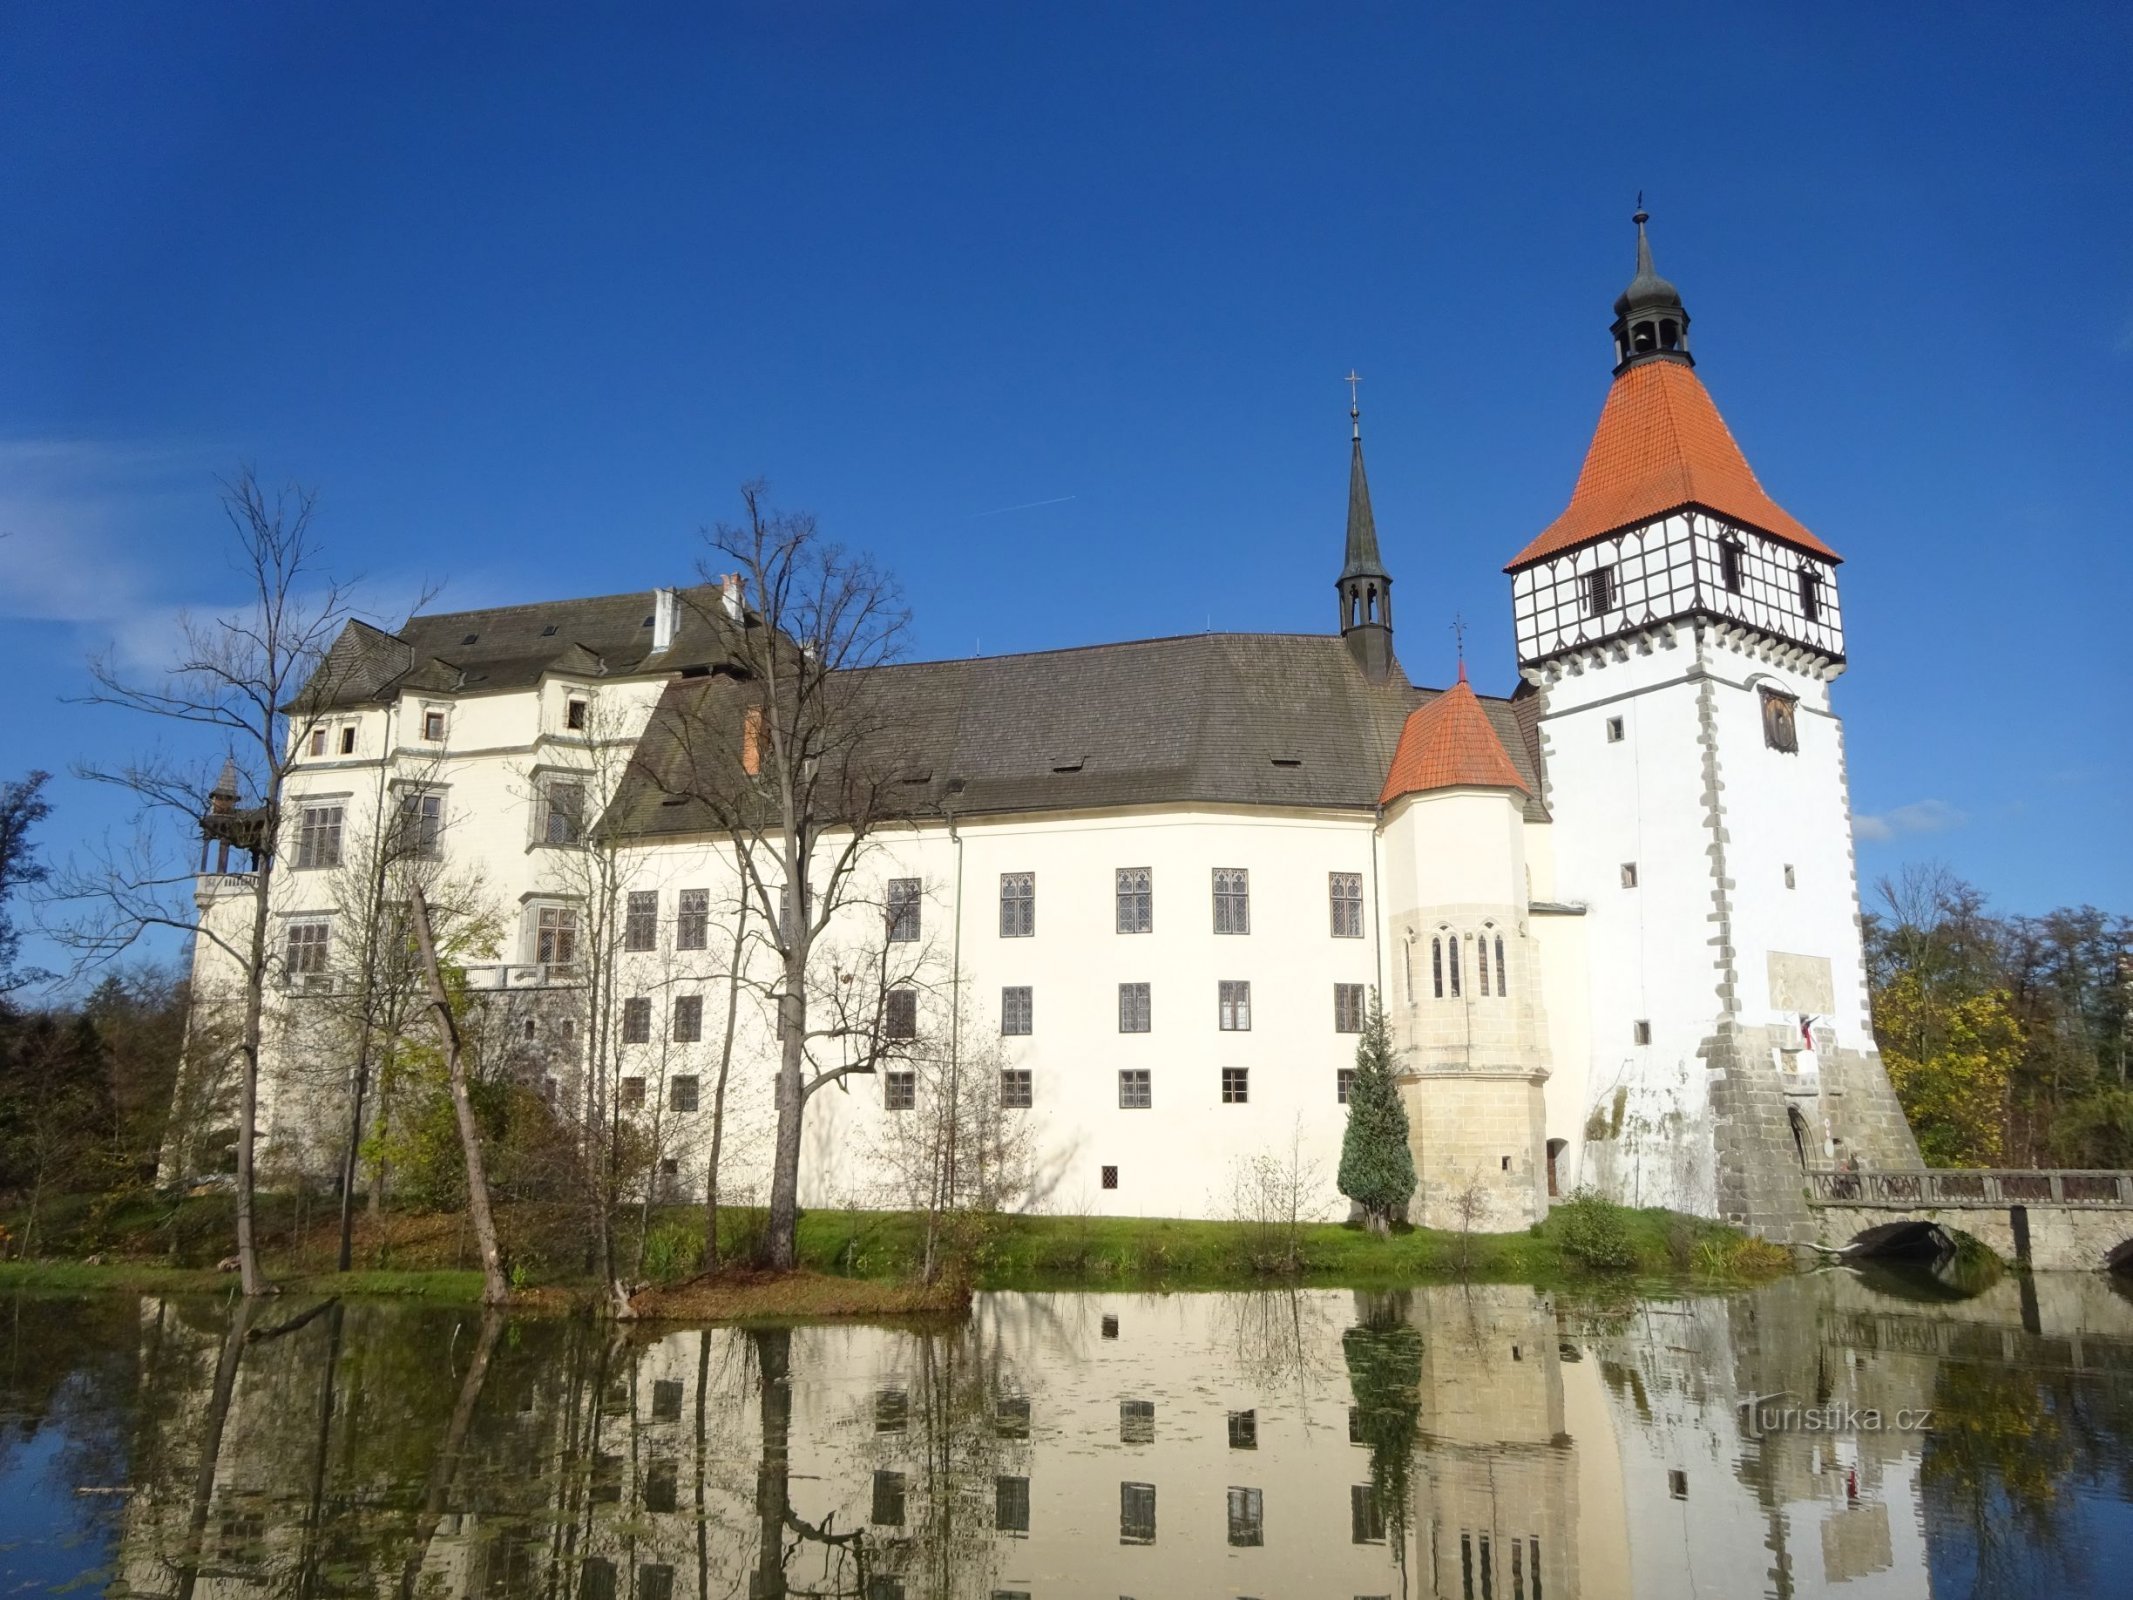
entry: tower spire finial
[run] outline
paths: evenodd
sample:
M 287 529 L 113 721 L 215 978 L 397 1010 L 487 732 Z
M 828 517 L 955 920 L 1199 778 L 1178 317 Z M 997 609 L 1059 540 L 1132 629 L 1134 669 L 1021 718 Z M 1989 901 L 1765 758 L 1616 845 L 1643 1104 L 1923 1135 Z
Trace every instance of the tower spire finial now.
M 1364 466 L 1359 417 L 1359 374 L 1352 370 L 1345 381 L 1350 385 L 1351 461 L 1344 562 L 1336 583 L 1340 612 L 1340 629 L 1358 664 L 1373 682 L 1385 682 L 1394 667 L 1391 645 L 1391 579 L 1380 552 Z
M 1462 612 L 1456 612 L 1450 626 L 1455 638 L 1458 682 L 1467 682 L 1464 654 L 1464 639 L 1466 628 Z
M 1617 374 L 1647 359 L 1666 359 L 1694 365 L 1687 339 L 1689 318 L 1676 287 L 1656 272 L 1647 230 L 1649 218 L 1640 189 L 1632 219 L 1637 235 L 1635 276 L 1615 304 L 1614 334 Z
M 1351 391 L 1351 405 L 1350 410 L 1352 429 L 1352 439 L 1359 442 L 1360 436 L 1358 387 L 1361 380 L 1358 373 L 1352 368 L 1345 381 L 1349 384 Z

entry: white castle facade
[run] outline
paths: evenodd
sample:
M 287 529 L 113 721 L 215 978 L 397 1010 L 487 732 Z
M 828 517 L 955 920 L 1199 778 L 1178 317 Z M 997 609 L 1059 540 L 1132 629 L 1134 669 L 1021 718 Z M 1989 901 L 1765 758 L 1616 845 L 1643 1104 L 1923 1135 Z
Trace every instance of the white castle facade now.
M 1391 593 L 1355 435 L 1337 632 L 1197 636 L 884 669 L 907 714 L 898 821 L 870 837 L 847 939 L 823 959 L 896 977 L 885 1015 L 913 1049 L 997 1077 L 999 1113 L 1023 1127 L 1033 1209 L 1173 1216 L 1224 1215 L 1240 1164 L 1267 1155 L 1312 1178 L 1308 1210 L 1334 1217 L 1346 1080 L 1367 1005 L 1381 997 L 1398 1052 L 1421 1188 L 1410 1215 L 1442 1226 L 1483 1196 L 1482 1228 L 1523 1227 L 1576 1186 L 1801 1237 L 1803 1166 L 1918 1164 L 1870 1035 L 1843 743 L 1830 689 L 1847 662 L 1834 554 L 1764 493 L 1694 372 L 1679 295 L 1653 272 L 1639 217 L 1639 274 L 1616 307 L 1617 368 L 1570 507 L 1510 562 L 1520 682 L 1508 698 L 1413 686 L 1395 658 Z M 413 618 L 396 634 L 351 627 L 329 716 L 306 730 L 277 845 L 276 997 L 259 1124 L 266 1167 L 337 1171 L 351 1075 L 306 1011 L 330 1011 L 360 936 L 346 911 L 366 840 L 409 837 L 483 898 L 494 939 L 462 957 L 512 1071 L 572 1104 L 596 1071 L 621 1115 L 651 1132 L 669 1192 L 701 1194 L 716 1073 L 730 1066 L 725 1193 L 764 1193 L 775 1030 L 751 987 L 726 1012 L 742 887 L 731 837 L 643 780 L 648 729 L 750 739 L 732 645 L 751 598 L 732 585 Z M 803 1202 L 885 1203 L 876 1156 L 918 1096 L 894 1063 L 809 1102 Z M 220 869 L 200 879 L 208 916 L 242 915 L 245 875 Z M 201 939 L 195 988 L 206 1006 L 228 993 L 230 973 Z

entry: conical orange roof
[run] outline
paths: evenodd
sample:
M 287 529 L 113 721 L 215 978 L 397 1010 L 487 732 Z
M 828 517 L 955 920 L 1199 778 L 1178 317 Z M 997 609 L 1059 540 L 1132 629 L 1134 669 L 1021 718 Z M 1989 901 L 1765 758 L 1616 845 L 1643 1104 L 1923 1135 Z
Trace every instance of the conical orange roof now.
M 1694 369 L 1681 360 L 1644 360 L 1623 371 L 1613 383 L 1568 508 L 1505 568 L 1510 572 L 1594 539 L 1693 504 L 1743 524 L 1832 562 L 1841 558 L 1766 495 Z
M 1456 685 L 1409 713 L 1379 800 L 1382 806 L 1408 794 L 1452 787 L 1493 787 L 1529 792 L 1469 684 L 1462 664 Z

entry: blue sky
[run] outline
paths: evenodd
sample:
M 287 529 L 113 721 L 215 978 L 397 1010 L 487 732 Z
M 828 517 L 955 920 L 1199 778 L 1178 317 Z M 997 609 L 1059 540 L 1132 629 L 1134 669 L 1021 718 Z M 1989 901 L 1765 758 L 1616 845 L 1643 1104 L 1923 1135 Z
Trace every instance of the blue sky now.
M 1399 588 L 1400 656 L 1419 682 L 1449 678 L 1457 612 L 1481 688 L 1513 687 L 1505 560 L 1562 508 L 1608 383 L 1608 308 L 1632 269 L 1631 202 L 1646 191 L 1659 263 L 1690 305 L 1701 372 L 1771 493 L 1839 550 L 1853 669 L 1839 684 L 1866 875 L 1932 856 L 2017 910 L 2083 900 L 2131 909 L 2124 611 L 2133 595 L 2133 11 L 2123 6 L 1811 5 L 1585 7 L 816 4 L 656 8 L 45 5 L 0 11 L 0 146 L 0 629 L 9 773 L 119 753 L 150 730 L 64 702 L 99 642 L 154 660 L 176 609 L 229 600 L 214 479 L 242 463 L 319 488 L 324 533 L 382 614 L 437 580 L 451 608 L 685 580 L 739 481 L 757 476 L 902 576 L 923 655 L 993 652 L 1206 629 L 1330 629 L 1345 496 L 1346 371 L 1359 368 L 1377 519 Z M 108 799 L 63 779 L 45 844 L 56 859 L 119 821 Z

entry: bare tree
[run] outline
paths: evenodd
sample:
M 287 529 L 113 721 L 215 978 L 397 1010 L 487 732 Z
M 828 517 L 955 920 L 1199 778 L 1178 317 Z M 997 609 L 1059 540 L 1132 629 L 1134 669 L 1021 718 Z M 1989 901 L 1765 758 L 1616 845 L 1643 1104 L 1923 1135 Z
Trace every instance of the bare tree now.
M 278 960 L 269 937 L 286 784 L 304 740 L 331 704 L 343 677 L 362 670 L 354 656 L 336 658 L 331 646 L 353 612 L 349 588 L 321 572 L 322 553 L 312 524 L 316 497 L 304 488 L 268 493 L 248 470 L 225 483 L 222 504 L 233 535 L 233 558 L 249 593 L 240 609 L 215 617 L 180 617 L 177 661 L 161 680 L 137 683 L 111 653 L 92 660 L 89 703 L 116 706 L 206 733 L 222 745 L 220 778 L 206 779 L 213 767 L 155 753 L 113 768 L 85 767 L 81 775 L 122 789 L 137 802 L 140 825 L 133 844 L 68 872 L 61 894 L 92 909 L 62 934 L 86 964 L 110 959 L 154 929 L 176 929 L 211 947 L 234 976 L 237 1045 L 236 1254 L 246 1296 L 271 1292 L 258 1262 L 253 1217 L 262 1025 L 269 983 Z M 174 847 L 198 828 L 217 855 L 213 875 L 204 851 L 198 875 Z M 227 870 L 232 848 L 250 857 L 250 871 L 232 876 Z M 195 993 L 195 1004 L 213 1003 L 210 994 Z
M 758 482 L 743 487 L 744 521 L 716 528 L 707 537 L 755 606 L 734 631 L 739 684 L 710 680 L 669 698 L 652 759 L 639 763 L 654 787 L 701 802 L 720 834 L 735 841 L 737 862 L 771 976 L 756 988 L 773 1010 L 779 1056 L 773 1096 L 776 1114 L 768 1225 L 769 1263 L 782 1269 L 795 1265 L 803 1118 L 813 1095 L 856 1074 L 872 1074 L 907 1047 L 889 1014 L 895 973 L 842 962 L 832 924 L 866 903 L 861 870 L 878 829 L 904 814 L 892 745 L 892 700 L 881 669 L 899 654 L 908 620 L 893 582 L 869 561 L 823 539 L 810 515 L 772 511 Z

